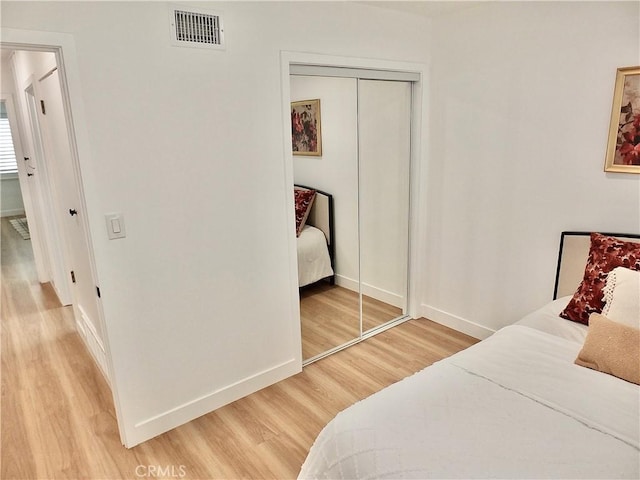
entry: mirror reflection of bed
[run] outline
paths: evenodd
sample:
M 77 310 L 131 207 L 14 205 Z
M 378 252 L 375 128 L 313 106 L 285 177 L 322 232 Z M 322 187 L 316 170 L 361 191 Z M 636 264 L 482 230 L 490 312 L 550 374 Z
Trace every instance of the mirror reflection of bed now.
M 309 363 L 391 326 L 407 318 L 408 289 L 411 99 L 412 83 L 403 80 L 391 81 L 356 78 L 333 70 L 327 75 L 317 71 L 315 65 L 307 76 L 298 64 L 296 73 L 290 75 L 291 102 L 318 100 L 321 121 L 322 155 L 308 155 L 299 151 L 293 151 L 293 179 L 296 184 L 318 191 L 306 224 L 323 232 L 333 271 L 309 275 L 299 271 L 300 308 L 303 364 Z M 298 252 L 298 267 L 305 267 L 316 254 L 302 254 Z M 307 231 L 298 236 L 298 244 L 307 242 Z
M 337 285 L 335 281 L 335 243 L 333 198 L 331 194 L 307 186 L 295 185 L 294 190 L 297 221 L 304 225 L 295 229 L 301 233 L 297 236 L 298 252 L 298 271 L 303 359 L 307 360 L 319 356 L 332 349 L 348 343 L 360 337 L 361 333 L 376 329 L 388 321 L 402 316 L 403 312 L 401 308 L 361 293 L 358 287 L 353 288 Z M 312 196 L 311 206 L 306 207 L 304 197 Z M 298 212 L 307 208 L 309 212 Z M 360 313 L 362 313 L 362 325 L 360 323 Z

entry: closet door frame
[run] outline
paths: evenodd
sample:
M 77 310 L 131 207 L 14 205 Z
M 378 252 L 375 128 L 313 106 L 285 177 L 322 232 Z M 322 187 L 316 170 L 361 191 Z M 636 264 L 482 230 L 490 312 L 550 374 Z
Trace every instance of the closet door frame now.
M 424 95 L 427 78 L 427 65 L 419 63 L 399 62 L 390 60 L 347 57 L 287 51 L 281 51 L 282 118 L 283 128 L 284 190 L 294 183 L 293 158 L 291 150 L 290 105 L 290 74 L 296 65 L 353 69 L 361 72 L 369 70 L 379 72 L 405 72 L 412 78 L 411 107 L 410 209 L 409 214 L 408 282 L 407 287 L 407 313 L 402 317 L 364 334 L 357 339 L 339 348 L 341 349 L 363 340 L 405 321 L 420 316 L 419 295 L 423 281 L 420 268 L 414 268 L 424 264 L 424 255 L 418 247 L 425 236 L 425 213 L 427 157 L 426 142 L 422 141 L 424 132 L 428 130 L 426 99 Z M 294 222 L 289 225 L 289 249 L 290 301 L 293 318 L 297 320 L 294 335 L 301 344 L 300 312 L 297 273 Z M 286 195 L 286 207 L 288 217 L 294 218 L 293 195 Z M 329 350 L 328 355 L 338 350 Z M 300 352 L 300 360 L 302 364 L 302 357 Z

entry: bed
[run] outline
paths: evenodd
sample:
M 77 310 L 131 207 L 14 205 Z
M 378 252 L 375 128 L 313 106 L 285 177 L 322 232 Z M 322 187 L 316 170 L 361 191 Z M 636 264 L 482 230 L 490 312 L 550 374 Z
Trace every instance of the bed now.
M 333 199 L 332 195 L 317 189 L 301 185 L 294 185 L 296 211 L 297 254 L 298 266 L 298 283 L 300 288 L 324 280 L 334 284 L 334 255 L 335 249 L 333 215 Z
M 614 320 L 615 328 L 629 328 L 635 335 L 640 321 L 640 236 L 563 231 L 553 301 L 515 323 L 499 330 L 489 338 L 376 393 L 341 412 L 324 428 L 315 441 L 299 474 L 299 479 L 448 478 L 544 478 L 583 479 L 640 478 L 640 387 L 635 382 L 638 378 L 622 379 L 618 370 L 607 372 L 600 364 L 586 368 L 588 348 L 595 347 L 602 354 L 595 328 L 606 313 L 622 320 L 623 311 L 632 313 L 624 318 L 625 325 Z M 601 312 L 591 311 L 589 325 L 562 317 L 577 300 L 587 310 L 599 301 Z M 638 336 L 631 345 L 613 351 L 626 362 L 630 357 L 633 375 L 639 375 Z M 602 238 L 625 245 L 626 251 L 618 256 L 615 251 L 596 243 Z M 606 264 L 599 263 L 598 251 Z

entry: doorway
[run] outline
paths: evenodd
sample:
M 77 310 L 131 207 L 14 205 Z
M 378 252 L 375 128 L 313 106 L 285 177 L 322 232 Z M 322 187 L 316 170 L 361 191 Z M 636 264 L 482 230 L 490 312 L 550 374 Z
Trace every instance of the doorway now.
M 90 239 L 73 125 L 71 119 L 67 87 L 62 65 L 60 48 L 33 48 L 28 45 L 15 45 L 3 44 L 1 49 L 11 51 L 9 67 L 13 75 L 13 95 L 16 100 L 17 120 L 16 128 L 22 131 L 23 170 L 20 176 L 27 220 L 34 230 L 33 250 L 40 283 L 51 283 L 62 305 L 72 305 L 76 329 L 105 377 L 109 381 L 104 327 Z

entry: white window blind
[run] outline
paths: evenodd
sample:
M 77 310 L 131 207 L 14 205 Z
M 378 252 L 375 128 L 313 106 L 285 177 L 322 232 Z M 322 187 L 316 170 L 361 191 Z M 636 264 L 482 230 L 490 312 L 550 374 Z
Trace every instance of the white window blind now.
M 17 173 L 17 166 L 15 153 L 11 133 L 8 117 L 7 119 L 5 115 L 0 118 L 0 175 L 5 174 L 13 174 Z

